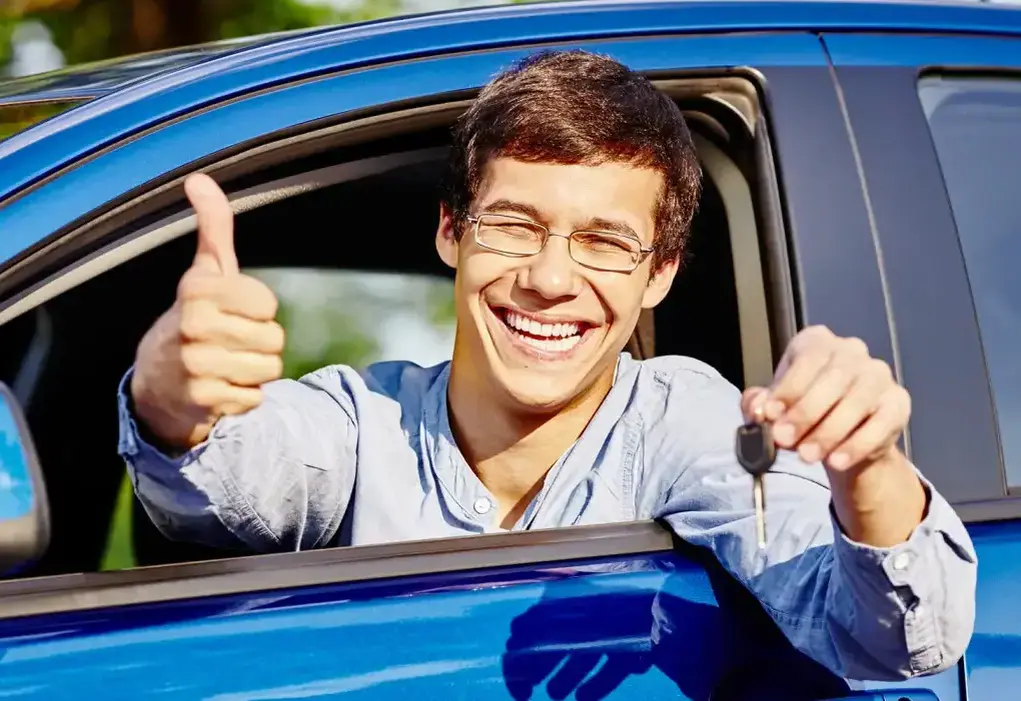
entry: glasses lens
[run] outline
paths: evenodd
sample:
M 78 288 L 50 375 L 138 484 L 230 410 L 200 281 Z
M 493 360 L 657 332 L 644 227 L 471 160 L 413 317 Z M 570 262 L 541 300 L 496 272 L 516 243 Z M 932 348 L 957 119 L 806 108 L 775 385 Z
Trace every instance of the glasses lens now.
M 590 267 L 613 271 L 629 271 L 635 268 L 641 256 L 641 244 L 634 239 L 605 232 L 575 232 L 570 242 L 572 256 L 577 262 Z
M 479 217 L 477 235 L 479 243 L 488 248 L 514 255 L 532 255 L 539 252 L 543 246 L 544 233 L 543 228 L 535 223 L 513 217 L 486 214 Z

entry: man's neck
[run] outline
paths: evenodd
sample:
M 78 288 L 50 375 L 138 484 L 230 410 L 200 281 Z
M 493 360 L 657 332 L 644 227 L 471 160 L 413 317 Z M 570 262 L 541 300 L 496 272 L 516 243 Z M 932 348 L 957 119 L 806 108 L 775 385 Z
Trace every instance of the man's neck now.
M 513 526 L 541 489 L 545 475 L 582 433 L 598 409 L 613 384 L 614 371 L 607 372 L 593 386 L 569 405 L 551 414 L 515 412 L 489 397 L 473 379 L 458 371 L 454 362 L 447 391 L 449 421 L 457 445 L 465 459 L 499 504 L 498 524 L 505 528 Z

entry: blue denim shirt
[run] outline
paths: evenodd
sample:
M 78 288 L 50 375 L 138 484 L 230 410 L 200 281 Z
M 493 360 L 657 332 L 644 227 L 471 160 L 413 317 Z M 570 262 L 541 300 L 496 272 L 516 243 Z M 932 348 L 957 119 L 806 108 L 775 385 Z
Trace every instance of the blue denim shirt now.
M 804 464 L 794 452 L 781 451 L 773 470 L 765 478 L 768 548 L 757 548 L 751 477 L 735 461 L 734 436 L 741 419 L 739 391 L 712 368 L 694 359 L 673 356 L 637 361 L 624 352 L 619 359 L 614 386 L 582 435 L 548 472 L 540 492 L 512 529 L 521 530 L 663 518 L 683 540 L 711 549 L 729 572 L 750 589 L 795 646 L 843 677 L 854 679 L 897 679 L 941 670 L 957 662 L 973 629 L 977 557 L 965 528 L 948 503 L 923 479 L 930 495 L 929 513 L 907 542 L 889 549 L 853 543 L 842 532 L 832 512 L 827 478 L 821 464 Z M 177 458 L 165 456 L 141 438 L 127 396 L 128 371 L 119 389 L 120 453 L 126 459 L 138 497 L 157 526 L 168 537 L 265 552 L 448 537 L 496 531 L 496 501 L 466 463 L 452 436 L 445 399 L 450 363 L 424 368 L 408 362 L 385 362 L 358 372 L 346 366 L 329 366 L 297 380 L 281 380 L 264 386 L 264 403 L 245 415 L 221 418 L 206 442 Z

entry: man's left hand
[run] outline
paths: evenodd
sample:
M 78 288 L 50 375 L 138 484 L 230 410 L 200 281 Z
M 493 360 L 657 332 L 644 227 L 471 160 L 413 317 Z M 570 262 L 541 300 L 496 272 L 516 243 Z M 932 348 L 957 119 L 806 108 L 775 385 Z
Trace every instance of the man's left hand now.
M 878 546 L 891 545 L 905 540 L 924 515 L 926 496 L 920 480 L 896 445 L 910 418 L 911 402 L 908 392 L 897 383 L 887 362 L 871 357 L 865 343 L 859 339 L 838 337 L 825 327 L 817 326 L 804 329 L 790 342 L 776 370 L 770 388 L 750 388 L 742 394 L 741 409 L 748 419 L 771 421 L 774 440 L 778 447 L 796 451 L 805 462 L 821 461 L 828 473 L 838 518 L 849 537 Z

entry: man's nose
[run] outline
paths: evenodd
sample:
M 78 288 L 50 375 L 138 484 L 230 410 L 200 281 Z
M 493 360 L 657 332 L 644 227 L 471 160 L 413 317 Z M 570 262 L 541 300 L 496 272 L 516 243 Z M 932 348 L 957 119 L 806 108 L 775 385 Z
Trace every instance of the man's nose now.
M 529 289 L 548 299 L 576 296 L 580 293 L 580 279 L 577 273 L 577 265 L 571 257 L 569 251 L 569 240 L 563 237 L 551 235 L 543 249 L 537 254 L 529 258 L 526 264 L 519 270 L 518 285 L 524 289 Z

